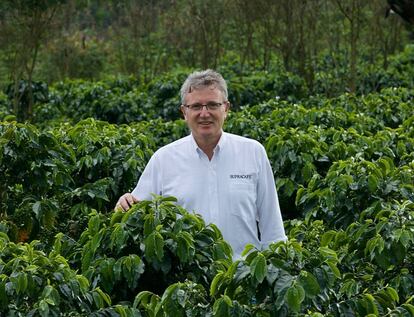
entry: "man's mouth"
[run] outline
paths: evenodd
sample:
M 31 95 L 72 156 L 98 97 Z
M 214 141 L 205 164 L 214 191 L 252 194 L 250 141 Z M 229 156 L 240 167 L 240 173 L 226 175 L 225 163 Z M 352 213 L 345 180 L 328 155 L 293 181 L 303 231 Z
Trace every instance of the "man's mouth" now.
M 208 120 L 208 122 L 205 121 L 197 123 L 200 125 L 206 126 L 212 124 L 213 124 L 213 122 L 209 122 Z

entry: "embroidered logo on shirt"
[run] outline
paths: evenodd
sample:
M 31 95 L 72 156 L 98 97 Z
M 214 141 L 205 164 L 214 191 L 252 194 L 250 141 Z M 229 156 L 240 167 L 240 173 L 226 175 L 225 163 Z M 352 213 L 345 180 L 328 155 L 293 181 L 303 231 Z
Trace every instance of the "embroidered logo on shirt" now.
M 246 175 L 240 174 L 231 174 L 230 177 L 230 179 L 250 179 L 252 178 L 252 174 L 244 174 Z

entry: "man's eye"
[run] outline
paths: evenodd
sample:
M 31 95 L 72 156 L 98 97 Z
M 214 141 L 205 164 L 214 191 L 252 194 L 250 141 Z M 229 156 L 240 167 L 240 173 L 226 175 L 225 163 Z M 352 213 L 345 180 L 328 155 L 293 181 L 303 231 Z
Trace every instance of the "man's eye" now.
M 207 108 L 212 109 L 217 109 L 221 104 L 213 102 L 212 103 L 208 103 L 207 106 Z
M 194 104 L 189 107 L 193 110 L 199 110 L 204 106 L 200 104 Z

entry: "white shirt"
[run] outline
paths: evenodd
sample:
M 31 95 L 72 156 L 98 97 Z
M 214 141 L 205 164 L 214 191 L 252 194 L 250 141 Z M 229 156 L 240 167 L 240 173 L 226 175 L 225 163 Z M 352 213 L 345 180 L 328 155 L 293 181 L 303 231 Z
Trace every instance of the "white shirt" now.
M 193 211 L 202 216 L 206 223 L 214 223 L 221 231 L 225 240 L 232 246 L 235 259 L 239 258 L 246 244 L 250 243 L 261 249 L 270 243 L 281 240 L 286 240 L 273 174 L 264 147 L 257 141 L 243 137 L 223 132 L 218 144 L 210 161 L 205 153 L 199 148 L 192 135 L 182 138 L 159 149 L 151 158 L 132 193 L 139 200 L 152 199 L 151 193 L 166 196 L 173 196 L 179 199 L 177 203 L 189 211 Z M 261 241 L 258 237 L 256 221 L 260 231 Z

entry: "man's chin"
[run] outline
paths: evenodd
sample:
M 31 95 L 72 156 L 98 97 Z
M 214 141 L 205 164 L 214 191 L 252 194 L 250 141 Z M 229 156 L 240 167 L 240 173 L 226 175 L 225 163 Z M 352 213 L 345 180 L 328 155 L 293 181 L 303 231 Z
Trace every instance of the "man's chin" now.
M 219 138 L 221 134 L 221 130 L 220 132 L 214 131 L 210 129 L 206 129 L 203 131 L 198 130 L 195 134 L 193 130 L 193 134 L 196 139 L 206 139 Z
M 199 125 L 197 128 L 197 133 L 201 135 L 204 134 L 214 134 L 214 130 L 212 125 L 207 125 L 203 126 Z

